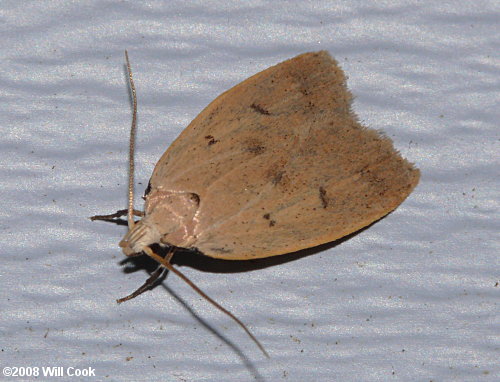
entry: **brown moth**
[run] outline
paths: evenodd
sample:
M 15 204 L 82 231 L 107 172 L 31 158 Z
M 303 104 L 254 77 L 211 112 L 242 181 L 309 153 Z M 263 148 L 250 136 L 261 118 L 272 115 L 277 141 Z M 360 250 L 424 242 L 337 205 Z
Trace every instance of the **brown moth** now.
M 361 229 L 389 213 L 402 203 L 418 183 L 420 172 L 395 150 L 389 138 L 360 124 L 351 109 L 352 96 L 347 88 L 343 71 L 326 51 L 303 54 L 260 72 L 220 95 L 198 115 L 171 145 L 157 163 L 146 191 L 144 213 L 133 210 L 133 164 L 135 125 L 137 108 L 135 90 L 127 54 L 127 63 L 134 104 L 130 151 L 129 208 L 111 215 L 96 216 L 91 219 L 107 220 L 128 214 L 129 230 L 119 245 L 127 256 L 145 253 L 160 262 L 160 268 L 134 293 L 117 301 L 121 302 L 136 296 L 149 288 L 165 269 L 174 272 L 214 305 L 235 320 L 267 355 L 264 349 L 242 322 L 207 296 L 186 277 L 170 264 L 173 251 L 163 258 L 150 249 L 154 243 L 173 249 L 180 248 L 191 249 L 214 258 L 230 260 L 247 260 L 285 254 L 336 240 Z M 136 223 L 132 215 L 137 215 L 142 218 Z
M 169 147 L 156 165 L 145 196 L 144 218 L 119 243 L 126 255 L 142 252 L 145 247 L 155 243 L 171 246 L 194 249 L 210 257 L 229 260 L 245 260 L 279 255 L 333 241 L 367 226 L 395 209 L 411 192 L 419 181 L 419 172 L 394 149 L 390 139 L 360 124 L 351 109 L 352 96 L 347 89 L 345 75 L 326 51 L 303 54 L 260 72 L 222 94 L 203 110 Z

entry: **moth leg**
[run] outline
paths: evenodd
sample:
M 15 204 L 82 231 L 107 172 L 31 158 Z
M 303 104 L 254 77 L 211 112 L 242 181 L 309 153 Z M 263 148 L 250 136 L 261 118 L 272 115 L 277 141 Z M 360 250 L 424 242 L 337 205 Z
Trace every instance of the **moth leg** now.
M 99 220 L 110 221 L 127 215 L 128 211 L 127 209 L 123 209 L 116 212 L 112 214 L 106 215 L 97 215 L 90 217 L 90 220 L 95 221 L 95 220 Z M 134 209 L 132 213 L 136 216 L 142 217 L 144 216 L 144 212 L 137 210 Z
M 118 304 L 127 301 L 136 297 L 153 287 L 157 280 L 161 278 L 167 269 L 162 266 L 159 266 L 151 275 L 145 282 L 145 283 L 132 293 L 122 298 L 116 300 Z
M 129 295 L 122 298 L 116 300 L 118 304 L 127 301 L 136 297 L 145 292 L 153 287 L 157 280 L 161 279 L 167 271 L 169 270 L 162 265 L 160 265 L 151 275 L 145 282 L 142 286 L 141 286 L 135 291 Z M 173 255 L 173 251 L 171 249 L 164 259 L 164 260 L 169 263 Z

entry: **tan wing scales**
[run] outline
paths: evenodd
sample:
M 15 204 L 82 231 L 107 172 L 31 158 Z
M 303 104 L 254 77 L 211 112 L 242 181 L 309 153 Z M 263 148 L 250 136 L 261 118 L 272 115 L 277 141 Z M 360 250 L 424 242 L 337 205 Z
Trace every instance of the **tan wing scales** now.
M 200 201 L 194 233 L 197 237 L 192 245 L 208 256 L 232 260 L 252 259 L 282 254 L 335 240 L 360 229 L 385 215 L 397 207 L 418 183 L 419 172 L 395 151 L 390 140 L 360 125 L 350 109 L 351 96 L 346 87 L 344 74 L 326 51 L 301 55 L 256 74 L 218 97 L 183 131 L 158 162 L 151 179 L 152 188 L 198 194 Z

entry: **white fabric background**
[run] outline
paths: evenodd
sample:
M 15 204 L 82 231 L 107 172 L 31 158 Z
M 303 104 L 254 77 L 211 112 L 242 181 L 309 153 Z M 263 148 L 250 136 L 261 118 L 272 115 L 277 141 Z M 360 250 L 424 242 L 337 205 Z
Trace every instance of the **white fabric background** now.
M 500 3 L 496 1 L 395 1 L 391 2 L 327 1 L 35 1 L 0 1 L 0 124 L 1 170 L 0 367 L 57 366 L 95 369 L 96 377 L 84 380 L 130 381 L 147 380 L 180 381 L 495 381 L 500 380 L 499 260 L 499 199 Z M 390 216 L 335 246 L 327 245 L 304 256 L 287 256 L 256 263 L 231 263 L 187 258 L 179 267 L 207 293 L 243 319 L 273 357 L 266 360 L 242 330 L 171 274 L 161 286 L 119 306 L 114 300 L 132 291 L 146 279 L 150 263 L 126 263 L 117 245 L 126 227 L 87 220 L 87 216 L 126 208 L 127 149 L 131 112 L 124 67 L 124 49 L 130 50 L 139 100 L 139 126 L 136 165 L 138 203 L 156 162 L 175 137 L 215 96 L 260 70 L 306 51 L 328 50 L 343 66 L 356 99 L 353 107 L 365 125 L 386 131 L 402 154 L 419 167 L 423 178 L 413 194 Z

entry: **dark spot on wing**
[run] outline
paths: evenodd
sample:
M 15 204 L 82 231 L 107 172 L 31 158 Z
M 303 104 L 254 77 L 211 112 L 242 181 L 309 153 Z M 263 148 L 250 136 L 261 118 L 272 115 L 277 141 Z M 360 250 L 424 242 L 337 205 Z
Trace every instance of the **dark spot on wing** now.
M 269 220 L 269 227 L 271 227 L 275 226 L 276 222 L 275 220 L 271 220 L 270 217 L 270 213 L 267 213 L 263 215 L 263 217 L 264 219 Z
M 265 152 L 266 151 L 266 147 L 264 146 L 262 142 L 256 139 L 250 139 L 244 143 L 246 146 L 244 150 L 251 153 L 255 155 L 259 155 Z
M 285 170 L 287 162 L 285 159 L 280 159 L 273 163 L 272 163 L 267 171 L 265 176 L 267 181 L 271 183 L 274 186 L 279 187 L 283 192 L 289 187 L 291 180 L 287 174 Z
M 252 103 L 250 107 L 257 112 L 263 115 L 270 115 L 269 111 L 265 109 L 265 108 L 258 104 Z
M 257 155 L 261 154 L 265 151 L 265 147 L 263 146 L 251 146 L 247 148 L 247 151 L 253 154 Z
M 216 140 L 212 135 L 208 135 L 204 137 L 206 138 L 204 139 L 208 140 L 208 146 L 210 146 L 220 141 L 218 140 Z
M 326 195 L 326 191 L 321 185 L 319 188 L 319 197 L 321 201 L 322 205 L 323 208 L 326 209 L 329 203 L 328 197 Z
M 271 181 L 273 185 L 276 185 L 280 183 L 283 178 L 284 172 L 285 171 L 278 171 L 280 172 L 276 172 L 272 178 L 273 179 Z

